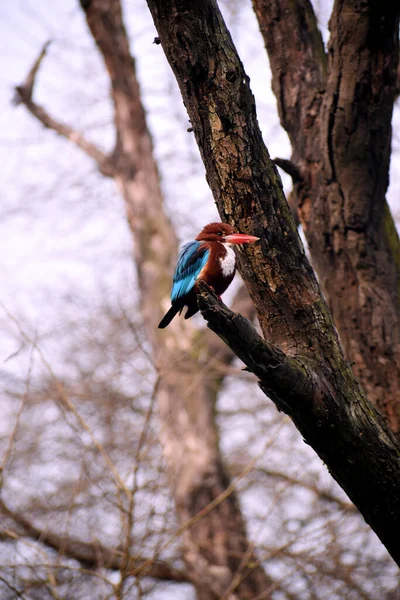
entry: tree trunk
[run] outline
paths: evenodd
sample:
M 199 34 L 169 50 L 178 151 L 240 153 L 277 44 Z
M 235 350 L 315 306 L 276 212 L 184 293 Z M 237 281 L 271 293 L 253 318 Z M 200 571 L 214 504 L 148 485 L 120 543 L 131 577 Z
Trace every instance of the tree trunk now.
M 177 79 L 205 165 L 209 184 L 213 192 L 222 219 L 261 238 L 262 244 L 243 249 L 240 255 L 241 272 L 256 306 L 260 323 L 267 342 L 268 351 L 262 351 L 262 341 L 246 324 L 238 344 L 235 315 L 223 313 L 224 327 L 220 323 L 221 311 L 211 310 L 203 303 L 204 313 L 210 324 L 260 378 L 262 387 L 281 409 L 291 416 L 305 438 L 326 463 L 332 474 L 354 502 L 400 565 L 400 520 L 397 508 L 400 501 L 400 451 L 385 422 L 367 401 L 344 356 L 327 307 L 301 244 L 275 168 L 263 143 L 257 121 L 254 100 L 248 85 L 248 79 L 214 0 L 197 0 L 189 4 L 184 0 L 148 0 L 162 46 Z M 256 369 L 251 356 L 260 352 L 260 360 Z
M 300 172 L 300 181 L 295 185 L 300 218 L 309 245 L 311 256 L 330 306 L 347 357 L 353 364 L 353 369 L 369 398 L 386 418 L 393 431 L 400 435 L 400 243 L 385 197 L 387 187 L 391 145 L 391 118 L 396 93 L 399 50 L 399 6 L 395 3 L 362 3 L 351 0 L 336 1 L 330 21 L 331 37 L 326 56 L 311 4 L 308 0 L 252 0 L 269 55 L 273 77 L 272 84 L 277 99 L 281 121 L 290 138 L 293 151 L 292 161 Z

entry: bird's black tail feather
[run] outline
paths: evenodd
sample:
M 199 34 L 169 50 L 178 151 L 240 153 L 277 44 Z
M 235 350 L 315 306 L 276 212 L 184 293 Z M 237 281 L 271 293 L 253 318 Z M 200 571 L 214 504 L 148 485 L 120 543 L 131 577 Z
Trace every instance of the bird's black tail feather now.
M 195 302 L 188 305 L 188 309 L 184 317 L 185 319 L 189 319 L 190 318 L 199 311 L 199 309 L 197 305 L 197 300 L 195 297 Z
M 162 329 L 168 326 L 169 324 L 176 315 L 177 313 L 182 311 L 182 306 L 179 304 L 173 304 L 160 322 L 158 326 L 158 328 Z

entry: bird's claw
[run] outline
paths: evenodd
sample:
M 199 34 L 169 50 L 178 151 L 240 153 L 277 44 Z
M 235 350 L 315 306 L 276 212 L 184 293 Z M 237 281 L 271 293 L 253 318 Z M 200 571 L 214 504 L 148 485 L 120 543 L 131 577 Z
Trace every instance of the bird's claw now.
M 210 289 L 215 293 L 216 293 L 215 288 L 214 290 L 213 286 L 209 285 Z M 221 296 L 217 295 L 218 300 L 221 302 L 222 302 L 222 300 Z

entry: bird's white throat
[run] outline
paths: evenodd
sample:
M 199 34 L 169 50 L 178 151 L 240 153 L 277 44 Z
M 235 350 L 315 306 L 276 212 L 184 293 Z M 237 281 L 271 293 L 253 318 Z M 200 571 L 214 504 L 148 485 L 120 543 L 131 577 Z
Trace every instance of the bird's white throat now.
M 220 258 L 220 263 L 223 276 L 227 277 L 231 275 L 235 271 L 235 267 L 236 259 L 235 254 L 230 244 L 223 244 L 225 248 L 226 252 L 225 256 Z

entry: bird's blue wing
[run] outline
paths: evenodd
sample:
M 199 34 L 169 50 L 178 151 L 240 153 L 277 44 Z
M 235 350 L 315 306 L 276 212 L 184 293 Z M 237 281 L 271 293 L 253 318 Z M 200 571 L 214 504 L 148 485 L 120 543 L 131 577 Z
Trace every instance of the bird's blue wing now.
M 179 254 L 177 264 L 175 271 L 171 293 L 171 301 L 174 302 L 186 295 L 193 289 L 196 279 L 207 262 L 210 252 L 210 250 L 199 241 L 192 241 L 185 244 L 182 248 Z

